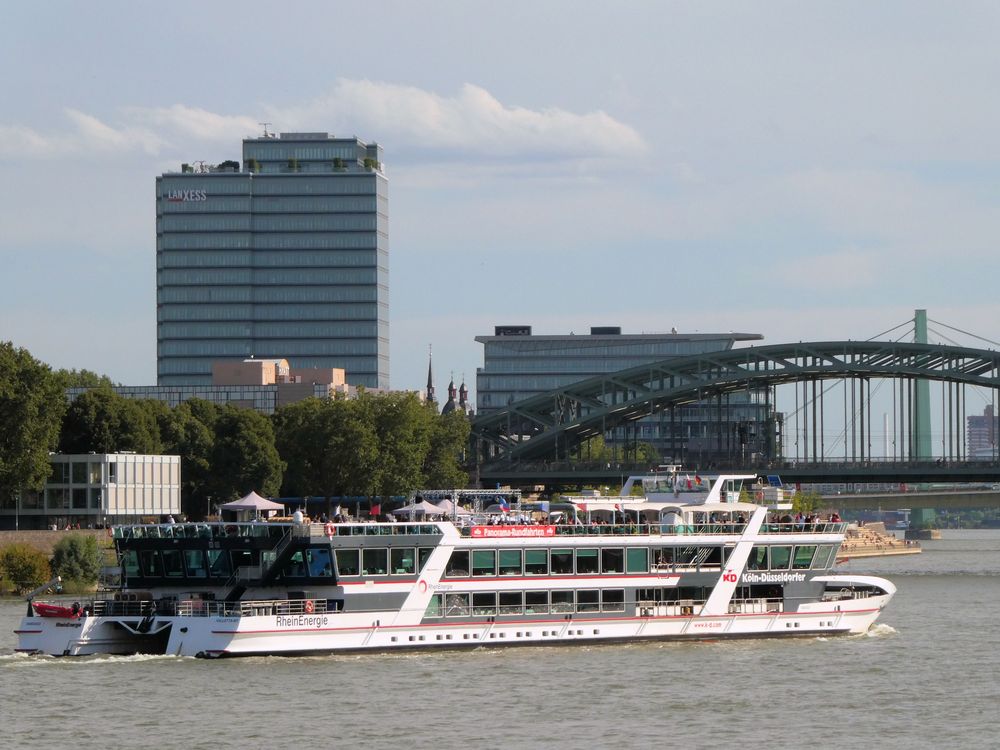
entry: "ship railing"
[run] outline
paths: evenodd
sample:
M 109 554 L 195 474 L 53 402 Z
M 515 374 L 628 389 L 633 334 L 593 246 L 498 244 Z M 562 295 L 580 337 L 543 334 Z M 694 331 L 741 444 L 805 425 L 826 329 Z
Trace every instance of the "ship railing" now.
M 639 617 L 670 617 L 691 616 L 699 614 L 706 600 L 683 599 L 669 602 L 649 600 L 641 600 L 637 602 L 637 609 Z
M 335 600 L 318 599 L 309 599 L 244 600 L 233 602 L 206 600 L 183 600 L 176 603 L 176 612 L 177 616 L 199 617 L 220 616 L 224 617 L 269 616 L 277 615 L 286 616 L 335 613 L 338 609 Z
M 849 587 L 845 587 L 838 590 L 829 590 L 825 591 L 822 597 L 822 601 L 827 602 L 831 602 L 847 600 L 864 599 L 871 597 L 874 594 L 869 590 L 864 589 L 858 590 Z
M 775 533 L 842 534 L 846 533 L 847 526 L 847 522 L 831 522 L 799 523 L 793 522 L 791 523 L 766 523 L 761 526 L 761 533 Z
M 294 535 L 314 537 L 325 534 L 326 525 L 317 523 L 295 524 L 282 522 L 273 523 L 259 522 L 207 522 L 164 524 L 134 524 L 113 527 L 112 532 L 115 539 L 201 539 L 212 540 L 238 537 L 279 539 L 291 531 Z M 402 521 L 390 523 L 333 523 L 335 535 L 357 536 L 386 535 L 442 535 L 439 526 L 434 523 L 412 523 Z
M 647 536 L 710 535 L 741 535 L 746 528 L 746 523 L 672 524 L 568 524 L 552 525 L 554 536 Z M 460 527 L 459 532 L 463 537 L 481 536 L 473 527 Z M 521 526 L 519 523 L 512 526 Z M 516 533 L 512 536 L 521 536 Z
M 782 599 L 751 598 L 753 599 L 734 599 L 730 601 L 728 608 L 729 614 L 765 614 L 783 612 L 783 603 Z

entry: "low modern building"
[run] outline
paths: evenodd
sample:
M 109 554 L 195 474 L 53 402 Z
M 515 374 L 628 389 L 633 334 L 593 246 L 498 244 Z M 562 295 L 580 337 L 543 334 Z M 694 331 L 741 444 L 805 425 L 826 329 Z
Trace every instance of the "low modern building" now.
M 535 335 L 530 325 L 495 327 L 494 336 L 477 336 L 476 341 L 484 345 L 484 365 L 476 371 L 476 412 L 482 416 L 524 399 L 594 377 L 672 358 L 730 350 L 738 342 L 763 340 L 763 335 L 751 333 L 685 334 L 673 330 L 668 333 L 623 334 L 619 326 L 592 327 L 588 334 Z M 697 460 L 702 462 L 742 454 L 747 458 L 764 456 L 774 451 L 775 416 L 766 392 L 752 391 L 730 396 L 724 405 L 701 403 L 677 409 L 672 421 L 666 421 L 662 414 L 641 420 L 628 438 L 653 445 L 662 457 L 678 461 Z M 624 440 L 624 434 L 606 436 L 611 443 Z
M 338 393 L 350 395 L 356 391 L 346 383 L 344 370 L 336 368 L 292 368 L 286 360 L 249 359 L 241 361 L 220 361 L 212 363 L 212 385 L 130 386 L 118 386 L 113 389 L 126 398 L 160 400 L 172 408 L 192 398 L 202 399 L 220 405 L 230 404 L 252 409 L 265 414 L 272 414 L 279 407 L 311 397 L 328 398 Z M 89 388 L 72 388 L 68 390 L 69 399 L 74 399 Z
M 43 490 L 25 490 L 17 497 L 4 500 L 0 508 L 0 527 L 8 529 L 36 529 L 76 527 L 91 528 L 118 523 L 136 522 L 141 519 L 158 520 L 181 511 L 181 472 L 180 457 L 175 455 L 146 455 L 130 453 L 111 454 L 51 454 L 51 474 Z

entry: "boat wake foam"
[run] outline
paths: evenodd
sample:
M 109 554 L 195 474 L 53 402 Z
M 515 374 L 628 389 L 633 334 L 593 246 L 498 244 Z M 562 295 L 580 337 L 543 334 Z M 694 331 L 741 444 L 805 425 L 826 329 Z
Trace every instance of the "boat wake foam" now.
M 866 637 L 883 637 L 897 634 L 898 631 L 888 624 L 880 623 L 876 623 L 870 627 L 868 631 L 863 635 Z

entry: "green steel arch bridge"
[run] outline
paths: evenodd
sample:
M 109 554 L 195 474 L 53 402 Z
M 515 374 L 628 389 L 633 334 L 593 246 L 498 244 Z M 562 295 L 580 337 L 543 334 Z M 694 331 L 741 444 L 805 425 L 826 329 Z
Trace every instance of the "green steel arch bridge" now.
M 802 426 L 796 432 L 796 456 L 783 456 L 780 417 L 769 454 L 762 459 L 786 479 L 805 481 L 888 481 L 998 481 L 1000 477 L 997 460 L 973 461 L 965 453 L 966 391 L 971 387 L 985 389 L 994 405 L 1000 388 L 1000 351 L 922 343 L 866 341 L 832 341 L 769 345 L 679 357 L 591 378 L 527 399 L 473 419 L 470 444 L 479 482 L 556 479 L 573 475 L 594 480 L 616 478 L 629 468 L 628 453 L 613 467 L 586 467 L 579 459 L 571 469 L 575 452 L 587 439 L 617 430 L 620 435 L 643 418 L 657 415 L 666 422 L 678 408 L 697 403 L 718 404 L 720 414 L 728 396 L 740 392 L 761 394 L 765 400 L 775 398 L 779 386 L 792 386 L 802 405 L 795 413 Z M 892 381 L 894 455 L 872 457 L 872 381 Z M 844 453 L 850 434 L 851 453 L 834 459 L 824 444 L 824 395 L 831 381 L 844 381 Z M 940 383 L 940 404 L 935 404 L 938 454 L 932 453 L 929 382 Z M 850 392 L 850 411 L 847 415 L 847 388 Z

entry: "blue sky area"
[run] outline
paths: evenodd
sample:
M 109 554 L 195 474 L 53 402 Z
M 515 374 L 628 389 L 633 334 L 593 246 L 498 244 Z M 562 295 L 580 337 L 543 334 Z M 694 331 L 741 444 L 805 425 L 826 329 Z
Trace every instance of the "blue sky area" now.
M 0 334 L 55 367 L 92 369 L 130 386 L 155 383 L 154 178 L 184 162 L 240 159 L 240 138 L 271 130 L 324 130 L 382 143 L 390 183 L 391 377 L 393 388 L 422 388 L 430 343 L 440 392 L 452 372 L 472 387 L 483 351 L 472 339 L 499 324 L 532 324 L 536 333 L 584 332 L 592 325 L 620 325 L 628 332 L 762 332 L 766 342 L 873 337 L 927 307 L 933 319 L 998 340 L 998 316 L 1000 82 L 1000 5 L 990 3 L 904 2 L 373 2 L 8 3 L 0 33 Z

